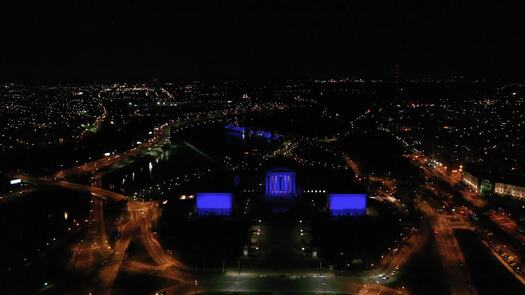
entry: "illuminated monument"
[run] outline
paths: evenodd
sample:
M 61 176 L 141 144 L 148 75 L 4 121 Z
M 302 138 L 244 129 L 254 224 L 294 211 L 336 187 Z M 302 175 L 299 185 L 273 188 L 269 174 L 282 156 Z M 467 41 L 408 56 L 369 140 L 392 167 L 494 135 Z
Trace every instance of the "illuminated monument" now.
M 243 139 L 246 136 L 264 138 L 264 139 L 273 140 L 277 140 L 281 137 L 280 136 L 271 132 L 263 130 L 258 130 L 241 126 L 236 124 L 227 124 L 226 126 L 225 124 L 225 129 L 230 131 L 234 133 L 242 135 Z
M 233 198 L 231 193 L 196 193 L 196 199 L 197 215 L 230 215 L 232 211 L 232 206 Z
M 266 171 L 266 197 L 292 197 L 296 195 L 296 175 L 295 171 L 282 168 L 277 168 Z
M 329 194 L 328 198 L 330 213 L 331 211 L 332 216 L 349 216 L 364 215 L 366 212 L 366 194 Z

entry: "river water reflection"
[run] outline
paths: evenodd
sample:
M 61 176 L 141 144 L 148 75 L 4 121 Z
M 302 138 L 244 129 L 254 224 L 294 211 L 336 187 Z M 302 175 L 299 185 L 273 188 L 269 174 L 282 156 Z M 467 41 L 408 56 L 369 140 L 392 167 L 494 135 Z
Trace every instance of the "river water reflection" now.
M 241 134 L 225 130 L 222 125 L 208 126 L 194 128 L 181 135 L 175 135 L 171 144 L 158 149 L 145 152 L 133 159 L 119 163 L 102 172 L 100 177 L 102 187 L 131 196 L 154 198 L 162 197 L 171 192 L 178 192 L 188 190 L 197 189 L 196 185 L 202 177 L 214 172 L 217 167 L 230 167 L 248 158 L 260 158 L 261 154 L 269 152 L 276 146 L 276 142 L 264 139 L 246 137 Z

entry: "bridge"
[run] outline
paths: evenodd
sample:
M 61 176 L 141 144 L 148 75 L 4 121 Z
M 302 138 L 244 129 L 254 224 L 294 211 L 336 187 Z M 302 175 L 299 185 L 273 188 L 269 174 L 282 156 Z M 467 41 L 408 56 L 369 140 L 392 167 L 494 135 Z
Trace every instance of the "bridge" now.
M 104 199 L 109 199 L 117 201 L 123 201 L 128 200 L 127 196 L 114 192 L 98 187 L 93 186 L 74 183 L 69 182 L 61 180 L 56 180 L 45 178 L 37 178 L 29 176 L 23 175 L 18 175 L 14 177 L 21 179 L 24 183 L 28 183 L 41 186 L 56 187 L 68 189 L 77 191 L 90 193 L 93 196 L 98 197 Z

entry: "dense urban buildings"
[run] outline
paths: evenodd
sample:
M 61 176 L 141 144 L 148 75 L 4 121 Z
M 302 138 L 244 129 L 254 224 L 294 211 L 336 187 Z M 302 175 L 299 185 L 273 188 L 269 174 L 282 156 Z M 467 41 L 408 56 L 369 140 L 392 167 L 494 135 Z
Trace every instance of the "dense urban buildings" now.
M 445 128 L 426 123 L 428 116 L 438 118 L 447 101 L 419 102 L 409 94 L 393 101 L 388 97 L 399 92 L 391 81 L 344 80 L 271 82 L 264 85 L 264 94 L 260 93 L 261 85 L 242 82 L 199 82 L 50 86 L 27 86 L 23 84 L 5 84 L 2 99 L 7 106 L 26 99 L 24 94 L 37 92 L 48 99 L 48 106 L 62 111 L 73 97 L 79 98 L 66 130 L 62 126 L 64 117 L 54 118 L 48 108 L 12 108 L 6 118 L 17 124 L 4 126 L 2 202 L 5 223 L 29 205 L 35 211 L 16 224 L 7 238 L 15 243 L 25 243 L 22 249 L 4 246 L 2 289 L 11 294 L 34 292 L 74 292 L 128 293 L 131 285 L 141 293 L 171 294 L 232 292 L 247 293 L 260 289 L 275 292 L 285 287 L 296 292 L 331 292 L 354 294 L 365 292 L 442 294 L 473 293 L 491 289 L 479 279 L 486 274 L 473 266 L 480 262 L 491 266 L 490 274 L 505 277 L 508 292 L 523 290 L 522 257 L 525 223 L 520 142 L 493 142 L 507 146 L 507 153 L 488 152 L 480 143 L 464 149 L 468 142 L 450 138 L 450 128 L 477 129 L 477 121 L 448 122 Z M 404 90 L 418 89 L 417 97 L 436 88 L 456 96 L 457 83 L 438 81 L 402 81 Z M 14 131 L 19 128 L 55 134 L 63 140 L 42 142 L 40 137 Z M 469 100 L 453 102 L 470 113 L 479 106 Z M 420 284 L 438 279 L 440 287 L 434 290 Z M 502 86 L 493 86 L 494 101 L 500 101 Z M 480 82 L 462 83 L 462 88 L 475 90 Z M 506 123 L 516 119 L 513 111 L 501 117 Z M 17 284 L 27 273 L 33 274 L 28 284 Z M 440 147 L 454 157 L 443 157 L 434 147 Z M 26 226 L 33 223 L 41 224 L 29 231 Z M 361 97 L 371 95 L 376 99 L 361 101 Z M 47 122 L 35 126 L 35 117 Z M 516 103 L 523 94 L 515 90 Z M 490 125 L 483 125 L 484 132 L 490 132 Z M 426 116 L 411 116 L 425 110 Z M 347 108 L 337 107 L 342 99 Z M 433 258 L 418 258 L 421 253 Z M 73 274 L 62 279 L 65 272 Z
M 506 196 L 510 196 L 521 199 L 525 198 L 525 186 L 521 185 L 522 186 L 510 184 L 498 182 L 496 182 L 494 186 L 494 191 L 496 194 Z

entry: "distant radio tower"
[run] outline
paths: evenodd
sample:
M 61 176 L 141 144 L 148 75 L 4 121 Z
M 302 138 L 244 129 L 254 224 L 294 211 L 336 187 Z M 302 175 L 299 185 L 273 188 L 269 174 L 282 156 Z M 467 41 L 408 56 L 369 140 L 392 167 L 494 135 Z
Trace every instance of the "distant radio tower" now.
M 396 86 L 396 97 L 400 97 L 401 93 L 401 88 L 400 79 L 399 64 L 396 63 L 395 67 L 394 76 L 394 82 Z
M 399 82 L 399 64 L 397 64 L 395 65 L 394 80 L 397 85 Z

